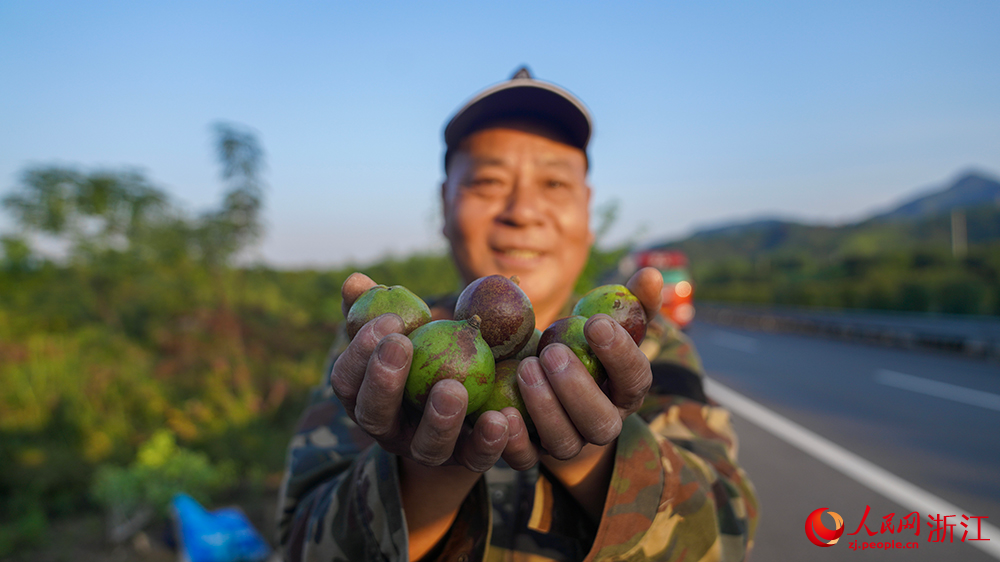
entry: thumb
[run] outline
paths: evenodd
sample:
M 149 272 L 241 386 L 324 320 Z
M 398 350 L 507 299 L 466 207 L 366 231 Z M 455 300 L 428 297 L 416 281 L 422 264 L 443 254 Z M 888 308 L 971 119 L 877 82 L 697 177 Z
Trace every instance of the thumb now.
M 359 272 L 355 272 L 348 277 L 343 284 L 341 289 L 342 297 L 342 313 L 346 319 L 348 312 L 358 297 L 369 289 L 377 284 L 369 277 Z
M 663 277 L 659 270 L 651 267 L 645 267 L 636 272 L 627 283 L 626 286 L 640 301 L 643 305 L 648 319 L 651 319 L 659 313 L 662 303 L 662 297 Z

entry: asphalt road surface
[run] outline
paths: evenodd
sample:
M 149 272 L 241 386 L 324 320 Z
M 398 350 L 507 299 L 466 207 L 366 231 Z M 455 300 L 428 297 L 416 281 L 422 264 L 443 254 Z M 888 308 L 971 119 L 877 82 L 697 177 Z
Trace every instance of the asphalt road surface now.
M 763 510 L 751 561 L 839 560 L 976 561 L 1000 560 L 1000 364 L 945 353 L 894 349 L 804 336 L 760 332 L 696 323 L 688 331 L 699 350 L 710 380 L 709 395 L 730 408 L 740 440 L 740 461 L 757 488 Z M 815 547 L 805 535 L 806 516 L 822 507 L 843 517 L 844 535 L 831 547 Z M 951 515 L 953 541 L 931 542 L 932 517 Z M 914 511 L 922 513 L 918 537 L 913 530 L 899 530 L 900 518 Z M 916 548 L 862 549 L 868 543 L 916 543 Z M 883 518 L 891 514 L 893 533 L 882 532 Z M 835 526 L 831 515 L 821 516 L 827 528 Z M 870 508 L 863 525 L 876 534 L 871 537 L 861 524 L 866 508 Z M 975 516 L 980 516 L 981 532 L 977 533 Z M 849 547 L 856 539 L 857 551 Z

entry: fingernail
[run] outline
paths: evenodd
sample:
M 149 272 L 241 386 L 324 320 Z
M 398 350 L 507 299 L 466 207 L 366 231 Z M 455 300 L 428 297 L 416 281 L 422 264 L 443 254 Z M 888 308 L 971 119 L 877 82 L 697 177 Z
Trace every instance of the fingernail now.
M 544 383 L 544 374 L 536 360 L 524 360 L 518 370 L 518 377 L 525 386 L 529 387 L 538 387 Z
M 396 370 L 400 369 L 404 367 L 407 359 L 406 349 L 398 342 L 391 339 L 382 342 L 379 347 L 378 352 L 378 358 L 383 364 L 391 369 Z
M 509 435 L 509 439 L 513 440 L 515 438 L 519 436 L 522 430 L 523 424 L 517 421 L 518 415 L 511 414 L 506 416 L 508 421 Z M 514 432 L 516 428 L 517 432 L 515 434 Z
M 494 443 L 498 441 L 503 437 L 506 427 L 500 423 L 494 422 L 489 422 L 484 429 L 483 432 L 484 439 L 489 443 Z
M 606 347 L 612 343 L 615 337 L 615 330 L 610 320 L 603 318 L 596 318 L 590 325 L 588 331 L 589 338 L 592 344 L 601 347 Z
M 402 319 L 397 315 L 391 313 L 389 314 L 383 315 L 377 319 L 373 327 L 373 333 L 378 341 L 379 340 L 392 333 L 397 333 L 401 331 L 403 327 Z
M 566 347 L 562 345 L 554 345 L 546 347 L 540 359 L 544 366 L 546 371 L 550 373 L 557 373 L 563 371 L 568 365 L 570 360 L 568 351 Z
M 457 397 L 447 392 L 437 392 L 431 394 L 430 403 L 437 413 L 443 417 L 451 417 L 457 415 L 462 411 L 463 407 L 462 401 Z

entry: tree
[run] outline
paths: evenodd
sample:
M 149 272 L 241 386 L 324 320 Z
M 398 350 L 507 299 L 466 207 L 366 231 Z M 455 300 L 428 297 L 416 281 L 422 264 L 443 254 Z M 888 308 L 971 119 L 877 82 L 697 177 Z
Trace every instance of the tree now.
M 12 215 L 23 231 L 44 233 L 63 240 L 68 243 L 73 251 L 101 251 L 113 248 L 124 249 L 136 240 L 141 230 L 161 216 L 169 207 L 166 194 L 150 184 L 141 173 L 134 171 L 109 171 L 101 170 L 87 174 L 73 168 L 58 166 L 38 166 L 29 168 L 22 174 L 19 188 L 3 199 L 3 205 Z
M 257 240 L 263 231 L 260 214 L 263 204 L 264 184 L 261 177 L 261 172 L 264 165 L 264 154 L 253 133 L 236 125 L 225 123 L 218 123 L 213 126 L 216 137 L 216 153 L 222 168 L 222 178 L 228 187 L 219 209 L 203 215 L 200 236 L 202 256 L 210 266 L 224 265 L 236 254 Z
M 222 168 L 221 176 L 227 187 L 220 206 L 196 219 L 187 218 L 169 199 L 167 194 L 155 186 L 140 172 L 133 170 L 100 170 L 88 173 L 66 166 L 37 166 L 28 168 L 22 173 L 19 186 L 2 200 L 2 204 L 25 234 L 44 233 L 65 242 L 73 257 L 89 261 L 108 252 L 130 252 L 144 260 L 172 260 L 195 253 L 210 268 L 224 267 L 237 254 L 259 239 L 263 231 L 261 216 L 264 186 L 262 179 L 263 151 L 252 132 L 232 124 L 220 123 L 214 126 L 216 153 Z

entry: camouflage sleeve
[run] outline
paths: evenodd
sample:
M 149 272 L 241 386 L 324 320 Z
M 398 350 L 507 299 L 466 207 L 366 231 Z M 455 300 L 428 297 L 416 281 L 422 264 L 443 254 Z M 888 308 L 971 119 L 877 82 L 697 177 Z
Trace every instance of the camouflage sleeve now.
M 682 396 L 705 403 L 707 403 L 703 388 L 703 370 L 701 360 L 690 339 L 673 323 L 659 314 L 649 323 L 646 337 L 639 347 L 650 360 L 653 374 L 653 384 L 650 392 L 655 395 L 665 395 Z
M 619 438 L 615 465 L 602 519 L 594 543 L 594 560 L 649 560 L 738 561 L 745 559 L 752 547 L 758 516 L 758 504 L 752 484 L 736 463 L 737 443 L 727 411 L 707 402 L 701 389 L 702 367 L 693 346 L 679 329 L 663 321 L 653 325 L 642 349 L 653 358 L 655 386 L 640 411 L 627 419 Z M 669 379 L 688 377 L 680 382 Z
M 305 411 L 290 445 L 285 476 L 279 500 L 278 536 L 281 547 L 285 549 L 285 560 L 296 562 L 308 560 L 342 561 L 401 560 L 407 556 L 405 523 L 399 498 L 396 458 L 375 445 L 355 426 L 330 391 L 315 392 L 315 400 Z
M 279 543 L 284 552 L 284 559 L 293 562 L 312 560 L 336 561 L 403 560 L 408 556 L 404 516 L 400 502 L 396 457 L 384 451 L 350 419 L 327 383 L 313 391 L 308 405 L 299 421 L 289 447 L 284 478 L 280 492 L 277 530 Z M 328 375 L 336 358 L 347 346 L 347 335 L 342 332 L 332 346 L 324 373 Z

